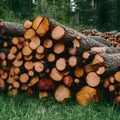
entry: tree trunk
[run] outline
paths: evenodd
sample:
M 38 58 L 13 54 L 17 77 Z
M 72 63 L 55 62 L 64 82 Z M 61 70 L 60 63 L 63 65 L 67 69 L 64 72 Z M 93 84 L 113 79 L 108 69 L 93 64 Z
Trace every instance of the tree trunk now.
M 10 22 L 2 21 L 4 22 L 0 22 L 0 33 L 1 35 L 12 36 L 20 36 L 18 37 L 22 36 L 23 38 L 25 30 L 22 24 L 19 24 Z

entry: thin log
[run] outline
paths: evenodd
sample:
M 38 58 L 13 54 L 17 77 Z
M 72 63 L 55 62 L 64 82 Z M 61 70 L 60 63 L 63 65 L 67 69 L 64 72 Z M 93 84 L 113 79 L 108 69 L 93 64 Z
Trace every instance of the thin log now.
M 91 72 L 87 74 L 86 79 L 87 84 L 92 87 L 96 87 L 100 84 L 101 80 L 99 76 L 94 72 Z
M 30 39 L 34 37 L 36 34 L 34 29 L 30 28 L 31 29 L 26 30 L 24 34 L 24 38 L 26 39 Z
M 20 75 L 20 82 L 23 83 L 27 83 L 29 79 L 29 77 L 27 73 L 24 73 Z
M 40 47 L 40 42 L 41 42 L 40 38 L 37 36 L 35 36 L 31 38 L 31 41 L 29 45 L 32 50 L 36 50 L 39 45 Z
M 7 79 L 9 75 L 8 71 L 7 71 L 3 69 L 3 73 L 0 74 L 2 75 L 0 75 L 3 80 L 6 80 Z M 4 66 L 3 67 L 4 69 Z M 2 71 L 1 70 L 1 72 L 2 72 Z
M 78 65 L 78 61 L 76 56 L 70 56 L 68 60 L 68 64 L 70 67 L 74 67 Z
M 70 75 L 66 75 L 63 77 L 63 81 L 66 86 L 70 87 L 73 83 L 73 77 Z
M 25 56 L 27 56 L 31 54 L 32 52 L 31 48 L 27 45 L 25 45 L 22 50 L 22 54 Z
M 43 63 L 41 62 L 34 62 L 34 67 L 35 71 L 39 73 L 43 71 L 45 67 Z
M 50 39 L 46 38 L 43 42 L 43 46 L 46 48 L 51 48 L 53 45 L 53 41 Z
M 67 65 L 66 64 L 66 60 L 62 57 L 56 60 L 56 62 L 55 67 L 56 65 L 57 70 L 61 71 L 65 70 Z
M 33 76 L 29 81 L 28 85 L 29 87 L 33 86 L 38 83 L 39 79 L 39 77 L 37 76 Z
M 16 81 L 13 83 L 13 87 L 17 89 L 20 88 L 20 83 L 17 81 Z
M 115 80 L 118 82 L 120 82 L 120 71 L 117 71 L 114 75 Z
M 69 49 L 68 47 L 68 51 L 70 55 L 76 55 L 77 51 L 77 47 L 70 47 Z
M 24 37 L 13 37 L 11 41 L 14 45 L 17 45 L 24 42 L 25 41 Z
M 51 79 L 55 80 L 53 81 L 59 81 L 57 82 L 61 81 L 64 75 L 61 73 L 54 67 L 51 71 L 50 74 Z
M 54 62 L 56 58 L 55 54 L 53 53 L 49 53 L 47 56 L 47 61 L 50 62 Z
M 18 89 L 14 88 L 13 88 L 8 91 L 9 93 L 8 94 L 12 96 L 14 96 L 18 94 Z
M 43 46 L 44 45 L 40 45 L 36 48 L 36 52 L 39 54 L 43 54 L 45 49 Z
M 98 52 L 94 51 L 86 51 L 82 53 L 82 55 L 83 61 L 85 65 L 90 63 L 93 59 L 94 57 Z
M 23 60 L 19 60 L 15 59 L 12 64 L 16 67 L 18 67 L 22 66 L 23 62 Z
M 85 64 L 84 69 L 86 73 L 93 72 L 94 72 L 98 71 L 99 67 L 103 66 L 104 65 L 100 63 L 92 64 L 90 63 L 86 65 Z
M 30 20 L 26 20 L 23 25 L 25 29 L 28 29 L 32 27 L 32 22 Z
M 54 53 L 58 54 L 62 54 L 65 50 L 65 45 L 63 43 L 57 42 L 59 43 L 54 44 L 53 49 Z
M 74 74 L 77 78 L 81 78 L 84 74 L 84 69 L 82 68 L 77 67 L 74 71 Z
M 34 66 L 34 63 L 31 61 L 26 61 L 24 64 L 25 69 L 28 70 L 32 70 Z
M 50 78 L 44 77 L 45 78 L 41 78 L 38 83 L 37 85 L 39 90 L 45 90 L 54 89 L 55 86 L 54 83 Z
M 36 53 L 35 56 L 36 59 L 40 60 L 44 58 L 45 56 L 45 54 L 41 53 L 43 54 L 39 53 Z

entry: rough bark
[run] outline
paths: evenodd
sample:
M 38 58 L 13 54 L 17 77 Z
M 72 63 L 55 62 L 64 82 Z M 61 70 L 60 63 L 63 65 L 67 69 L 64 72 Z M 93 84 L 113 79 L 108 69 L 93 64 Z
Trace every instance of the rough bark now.
M 109 47 L 111 46 L 111 42 L 106 40 L 106 39 L 103 38 L 99 36 L 88 36 L 91 38 L 105 45 Z
M 104 59 L 104 63 L 105 71 L 103 74 L 103 76 L 110 76 L 108 75 L 112 74 L 120 69 L 120 53 L 115 53 L 117 54 L 98 54 Z
M 22 24 L 20 24 L 9 22 L 3 21 L 1 22 L 0 23 L 0 33 L 1 35 L 12 36 L 17 36 L 21 37 L 24 36 L 25 29 L 24 28 Z
M 116 47 L 93 47 L 89 50 L 94 51 L 104 53 L 112 54 L 115 53 L 120 53 L 120 48 Z

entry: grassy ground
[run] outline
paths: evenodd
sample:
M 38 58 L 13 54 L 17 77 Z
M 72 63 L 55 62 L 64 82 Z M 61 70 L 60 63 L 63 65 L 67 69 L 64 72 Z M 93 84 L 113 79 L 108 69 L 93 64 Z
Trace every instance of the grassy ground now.
M 120 119 L 120 110 L 114 106 L 109 104 L 99 103 L 91 103 L 90 105 L 86 106 L 79 106 L 75 100 L 70 100 L 63 104 L 57 102 L 51 97 L 43 99 L 40 99 L 32 96 L 28 96 L 24 94 L 20 94 L 14 97 L 11 97 L 7 95 L 1 94 L 0 97 L 0 120 L 116 120 Z

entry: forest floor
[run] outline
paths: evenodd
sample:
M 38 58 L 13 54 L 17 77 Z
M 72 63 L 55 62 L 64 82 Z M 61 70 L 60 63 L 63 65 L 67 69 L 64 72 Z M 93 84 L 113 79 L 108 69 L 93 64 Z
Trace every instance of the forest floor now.
M 102 103 L 104 102 L 97 103 L 93 102 L 91 103 L 87 106 L 82 106 L 77 103 L 76 100 L 72 99 L 69 100 L 64 103 L 59 103 L 55 101 L 53 97 L 43 98 L 45 99 L 40 99 L 34 96 L 29 96 L 25 94 L 19 94 L 13 97 L 14 96 L 9 96 L 4 94 L 0 94 L 0 120 L 116 120 L 120 119 L 120 109 L 113 105 L 114 104 Z

